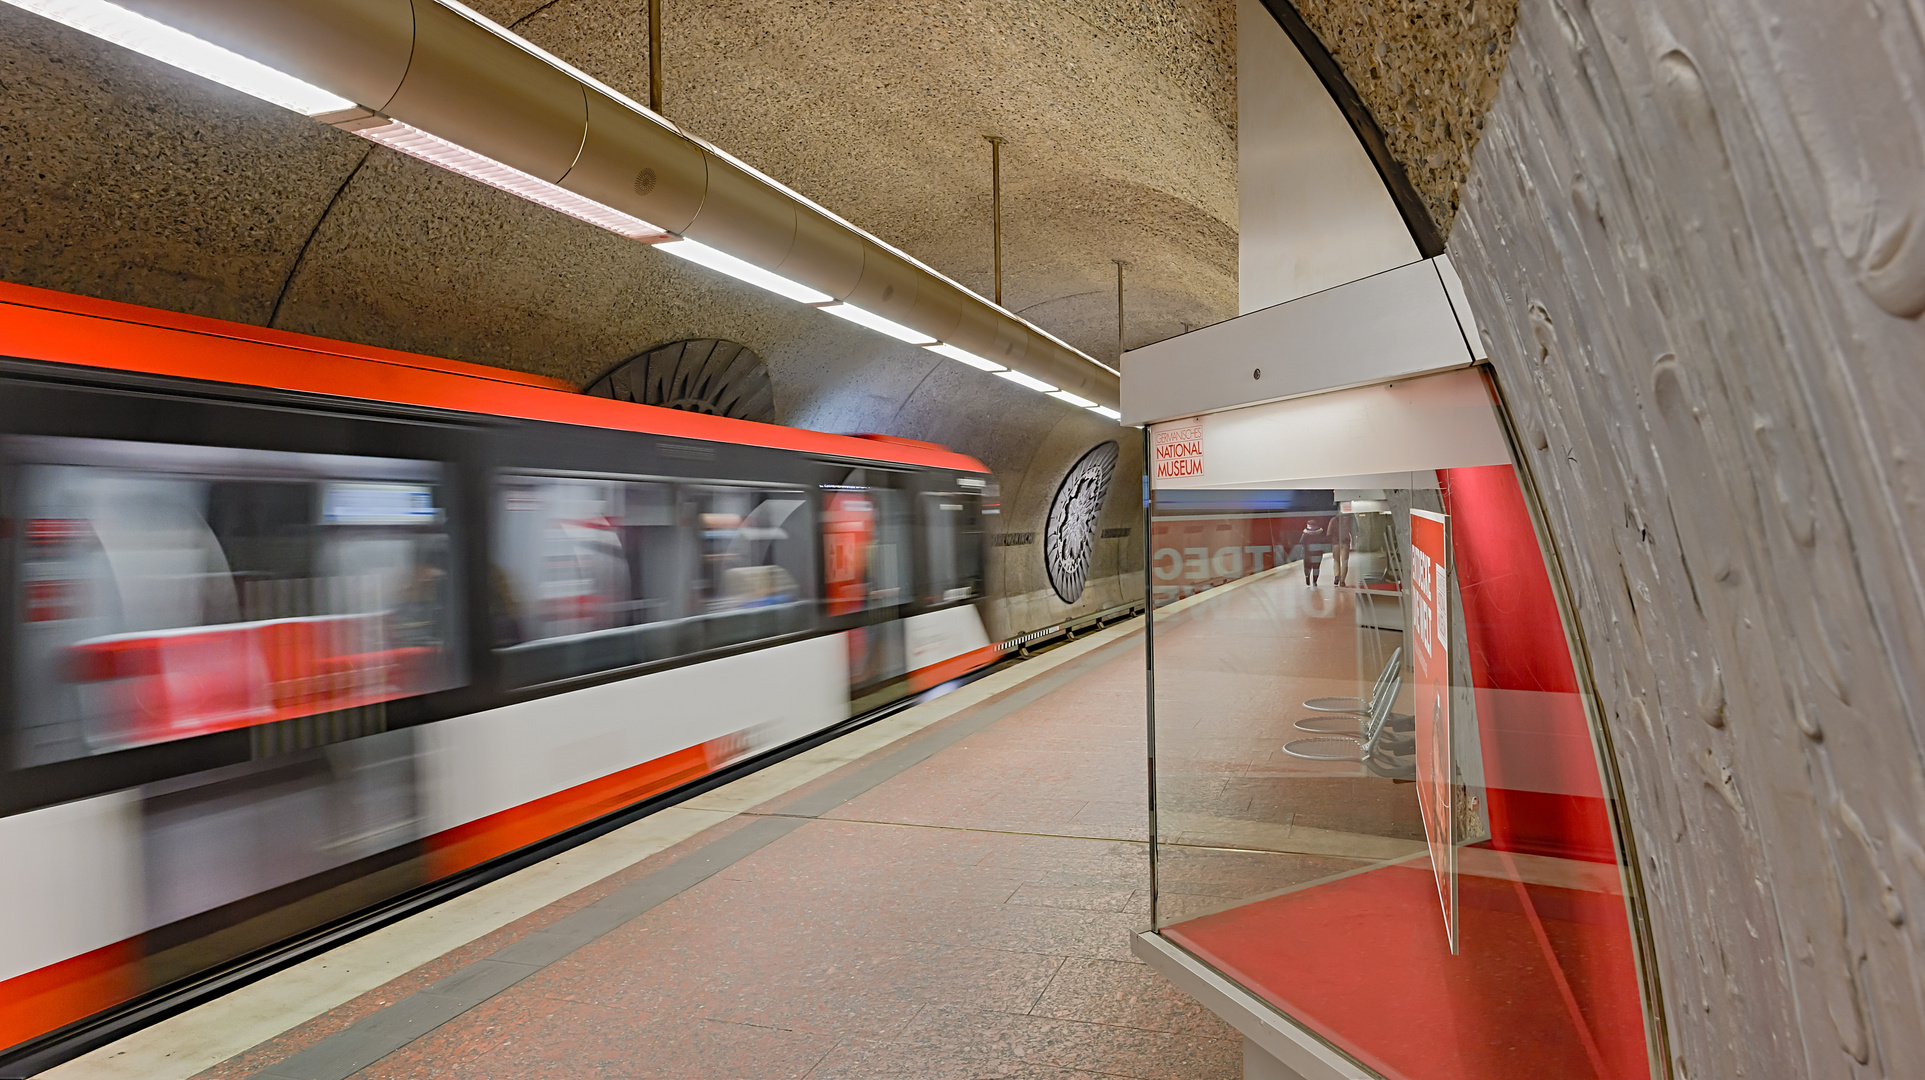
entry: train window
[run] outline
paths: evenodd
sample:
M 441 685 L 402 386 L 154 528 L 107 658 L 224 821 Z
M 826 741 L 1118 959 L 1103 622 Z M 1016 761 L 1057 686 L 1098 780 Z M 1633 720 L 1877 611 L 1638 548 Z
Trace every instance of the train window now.
M 673 487 L 664 483 L 569 477 L 506 475 L 498 479 L 495 519 L 495 564 L 491 574 L 491 619 L 496 646 L 504 652 L 511 684 L 525 685 L 636 664 L 673 655 L 683 648 L 673 632 L 650 624 L 666 624 L 686 614 L 690 557 L 682 538 Z
M 929 575 L 924 584 L 923 603 L 933 605 L 971 599 L 982 592 L 982 538 L 980 497 L 979 493 L 938 492 L 923 494 L 922 537 Z
M 508 476 L 498 484 L 494 623 L 497 644 L 506 645 L 586 634 L 674 617 L 679 611 L 676 521 L 672 490 L 667 484 L 596 479 Z
M 442 465 L 432 462 L 84 439 L 20 437 L 8 440 L 20 529 L 16 634 L 19 762 L 31 765 L 373 704 L 455 686 L 463 679 L 454 569 L 444 506 Z
M 805 493 L 791 490 L 570 477 L 506 475 L 497 483 L 496 560 L 491 587 L 495 641 L 510 685 L 527 686 L 648 663 L 808 629 L 813 595 L 809 541 L 812 518 Z
M 884 485 L 889 477 L 856 469 L 840 485 L 826 485 L 822 531 L 827 613 L 833 616 L 902 605 L 908 601 L 908 551 L 905 541 L 906 525 L 901 492 Z
M 710 648 L 805 629 L 814 597 L 811 546 L 813 523 L 807 495 L 803 491 L 746 487 L 704 486 L 684 488 L 685 512 L 698 540 L 699 564 L 692 607 L 705 618 L 702 643 Z

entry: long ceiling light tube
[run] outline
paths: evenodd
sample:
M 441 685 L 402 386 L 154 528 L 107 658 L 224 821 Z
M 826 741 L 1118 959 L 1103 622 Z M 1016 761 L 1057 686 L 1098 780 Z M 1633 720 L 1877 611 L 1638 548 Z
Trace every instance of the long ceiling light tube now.
M 992 372 L 1003 370 L 1005 366 L 986 359 L 968 351 L 946 343 L 925 346 L 931 351 L 981 371 Z
M 830 295 L 761 268 L 700 242 L 682 238 L 655 243 L 656 249 L 719 272 L 797 302 L 813 305 L 826 304 L 835 300 Z
M 936 338 L 922 332 L 893 321 L 850 303 L 843 302 L 824 306 L 820 310 L 848 321 L 868 328 L 913 345 L 932 346 L 938 343 Z
M 996 375 L 1026 388 L 1048 394 L 1053 394 L 1058 388 L 1048 383 L 1023 373 L 1012 370 L 1004 370 L 993 373 Z
M 1120 420 L 1120 412 L 1065 390 L 1059 390 L 1047 383 L 1008 369 L 967 351 L 946 343 L 939 343 L 925 346 L 930 351 L 979 370 L 1001 375 L 1011 381 L 1076 407 L 1086 409 L 1112 420 Z
M 353 108 L 355 103 L 261 63 L 105 0 L 4 0 L 10 4 L 271 103 L 312 116 Z

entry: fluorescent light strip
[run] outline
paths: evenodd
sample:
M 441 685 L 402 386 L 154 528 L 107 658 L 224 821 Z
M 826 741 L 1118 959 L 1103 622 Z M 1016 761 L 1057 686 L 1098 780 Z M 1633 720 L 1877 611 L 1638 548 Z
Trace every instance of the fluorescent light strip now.
M 692 240 L 676 239 L 655 244 L 656 250 L 666 252 L 792 300 L 806 304 L 821 304 L 834 300 L 830 295 L 763 269 L 729 254 Z
M 1120 413 L 1113 409 L 1100 406 L 1093 406 L 1088 410 L 1115 421 L 1120 421 Z
M 848 303 L 836 303 L 819 309 L 828 313 L 911 344 L 929 346 L 936 345 L 938 339 Z
M 669 235 L 657 226 L 525 173 L 405 123 L 391 120 L 387 123 L 358 129 L 355 133 L 381 145 L 624 236 L 639 240 L 648 240 Z
M 242 92 L 301 113 L 315 115 L 353 108 L 355 103 L 279 71 L 157 21 L 102 0 L 4 0 L 13 5 Z
M 1002 370 L 994 373 L 999 376 L 1029 389 L 1051 394 L 1056 391 L 1057 387 L 1022 373 L 1012 370 Z
M 924 346 L 931 351 L 982 371 L 993 372 L 1003 370 L 1004 366 L 947 343 Z
M 1050 396 L 1080 408 L 1091 408 L 1096 406 L 1096 402 L 1065 390 L 1057 390 L 1049 393 Z

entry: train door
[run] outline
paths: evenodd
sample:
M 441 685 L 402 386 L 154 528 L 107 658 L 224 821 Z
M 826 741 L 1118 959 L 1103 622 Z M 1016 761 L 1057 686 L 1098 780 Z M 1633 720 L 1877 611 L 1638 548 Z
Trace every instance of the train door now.
M 899 696 L 907 668 L 902 622 L 905 609 L 912 599 L 909 512 L 903 475 L 865 467 L 849 472 L 839 484 L 825 485 L 822 529 L 826 612 L 831 618 L 861 616 L 857 625 L 847 632 L 852 707 L 857 714 Z

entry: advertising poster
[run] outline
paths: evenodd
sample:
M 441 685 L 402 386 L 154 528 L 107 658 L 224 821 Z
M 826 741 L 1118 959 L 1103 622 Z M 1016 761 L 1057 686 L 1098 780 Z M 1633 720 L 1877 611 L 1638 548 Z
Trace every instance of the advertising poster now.
M 1409 531 L 1411 548 L 1409 579 L 1411 610 L 1409 649 L 1413 665 L 1416 768 L 1415 784 L 1449 944 L 1453 955 L 1458 951 L 1456 911 L 1454 821 L 1454 769 L 1450 709 L 1450 592 L 1448 522 L 1445 516 L 1412 508 Z

